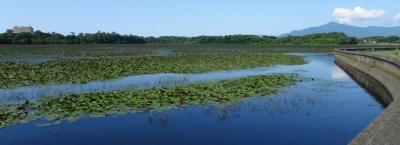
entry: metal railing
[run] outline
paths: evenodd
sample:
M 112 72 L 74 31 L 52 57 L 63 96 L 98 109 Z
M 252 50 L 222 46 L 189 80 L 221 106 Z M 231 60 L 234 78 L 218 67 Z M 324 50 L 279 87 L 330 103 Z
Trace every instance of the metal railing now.
M 347 51 L 363 51 L 368 52 L 383 51 L 399 51 L 400 53 L 400 47 L 365 47 L 361 48 L 342 48 L 338 50 Z

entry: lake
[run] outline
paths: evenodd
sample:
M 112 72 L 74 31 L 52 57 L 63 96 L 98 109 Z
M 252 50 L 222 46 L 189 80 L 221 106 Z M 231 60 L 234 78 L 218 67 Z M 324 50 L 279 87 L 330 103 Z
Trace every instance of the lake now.
M 283 145 L 302 144 L 306 145 L 315 144 L 332 145 L 348 143 L 377 116 L 383 111 L 385 104 L 381 104 L 375 97 L 353 80 L 350 76 L 334 63 L 334 54 L 303 54 L 309 63 L 304 65 L 286 66 L 278 66 L 271 68 L 259 68 L 247 70 L 225 71 L 197 74 L 156 74 L 140 81 L 135 81 L 135 76 L 114 80 L 88 83 L 80 86 L 82 93 L 96 91 L 95 86 L 101 86 L 105 89 L 111 90 L 142 87 L 143 80 L 149 81 L 163 78 L 163 75 L 173 75 L 165 78 L 173 82 L 184 83 L 195 83 L 203 81 L 221 80 L 262 74 L 285 73 L 297 73 L 301 80 L 296 85 L 286 88 L 277 95 L 251 98 L 243 101 L 226 104 L 200 105 L 190 106 L 159 111 L 109 115 L 105 117 L 82 118 L 72 122 L 65 121 L 54 124 L 45 120 L 39 120 L 0 129 L 0 144 L 9 145 L 85 145 L 89 144 L 96 145 L 112 145 L 116 144 L 123 145 L 140 144 L 161 145 L 170 144 L 183 145 L 222 144 L 231 145 L 254 144 L 278 144 Z M 109 83 L 123 84 L 116 88 L 106 87 Z M 170 84 L 156 83 L 146 87 L 171 85 Z M 71 87 L 71 92 L 81 93 L 73 89 L 74 85 L 64 85 L 63 87 Z M 54 89 L 58 86 L 40 86 L 39 88 Z M 8 90 L 1 90 L 0 96 L 5 96 Z M 123 85 L 131 83 L 136 85 Z M 38 95 L 31 98 L 41 97 Z

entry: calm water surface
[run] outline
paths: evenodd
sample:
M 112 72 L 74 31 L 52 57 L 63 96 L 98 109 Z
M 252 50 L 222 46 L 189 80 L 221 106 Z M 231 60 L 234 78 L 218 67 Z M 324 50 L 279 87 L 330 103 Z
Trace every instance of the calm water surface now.
M 270 144 L 289 145 L 297 144 L 314 145 L 346 144 L 373 120 L 383 109 L 382 105 L 371 95 L 348 76 L 344 71 L 334 64 L 334 56 L 327 54 L 323 55 L 310 55 L 306 57 L 310 63 L 306 65 L 285 67 L 279 67 L 267 73 L 284 72 L 298 73 L 302 77 L 310 77 L 314 80 L 308 79 L 286 89 L 282 93 L 272 96 L 252 98 L 236 103 L 205 106 L 201 105 L 178 108 L 157 112 L 132 113 L 124 115 L 113 115 L 102 118 L 85 118 L 72 122 L 65 121 L 55 125 L 47 126 L 48 121 L 42 120 L 0 129 L 0 145 L 119 145 L 145 144 L 156 145 L 163 145 L 167 144 L 186 145 L 220 144 L 233 145 L 253 144 L 260 145 Z

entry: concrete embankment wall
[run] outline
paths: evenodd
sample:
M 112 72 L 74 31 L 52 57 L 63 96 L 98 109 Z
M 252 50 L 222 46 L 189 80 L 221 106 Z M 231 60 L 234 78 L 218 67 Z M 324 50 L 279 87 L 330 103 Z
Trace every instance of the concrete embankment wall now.
M 336 50 L 336 63 L 341 66 L 345 67 L 349 67 L 357 70 L 367 75 L 380 83 L 384 87 L 388 94 L 390 94 L 390 98 L 381 98 L 385 100 L 390 100 L 391 102 L 381 114 L 366 128 L 349 144 L 354 145 L 400 145 L 400 62 L 396 60 L 391 59 L 379 56 L 370 55 L 368 54 L 350 51 Z

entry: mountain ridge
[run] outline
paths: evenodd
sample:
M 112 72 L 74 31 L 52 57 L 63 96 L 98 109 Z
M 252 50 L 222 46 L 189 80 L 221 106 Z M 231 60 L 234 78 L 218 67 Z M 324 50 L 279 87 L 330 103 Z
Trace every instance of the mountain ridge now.
M 341 32 L 349 36 L 361 38 L 361 37 L 382 36 L 400 36 L 400 26 L 390 27 L 375 26 L 359 27 L 350 25 L 335 23 L 337 22 L 330 22 L 328 23 L 320 26 L 316 26 L 307 28 L 300 30 L 295 30 L 291 32 L 286 34 L 280 35 L 281 37 L 290 35 L 293 36 L 300 36 L 317 33 Z

